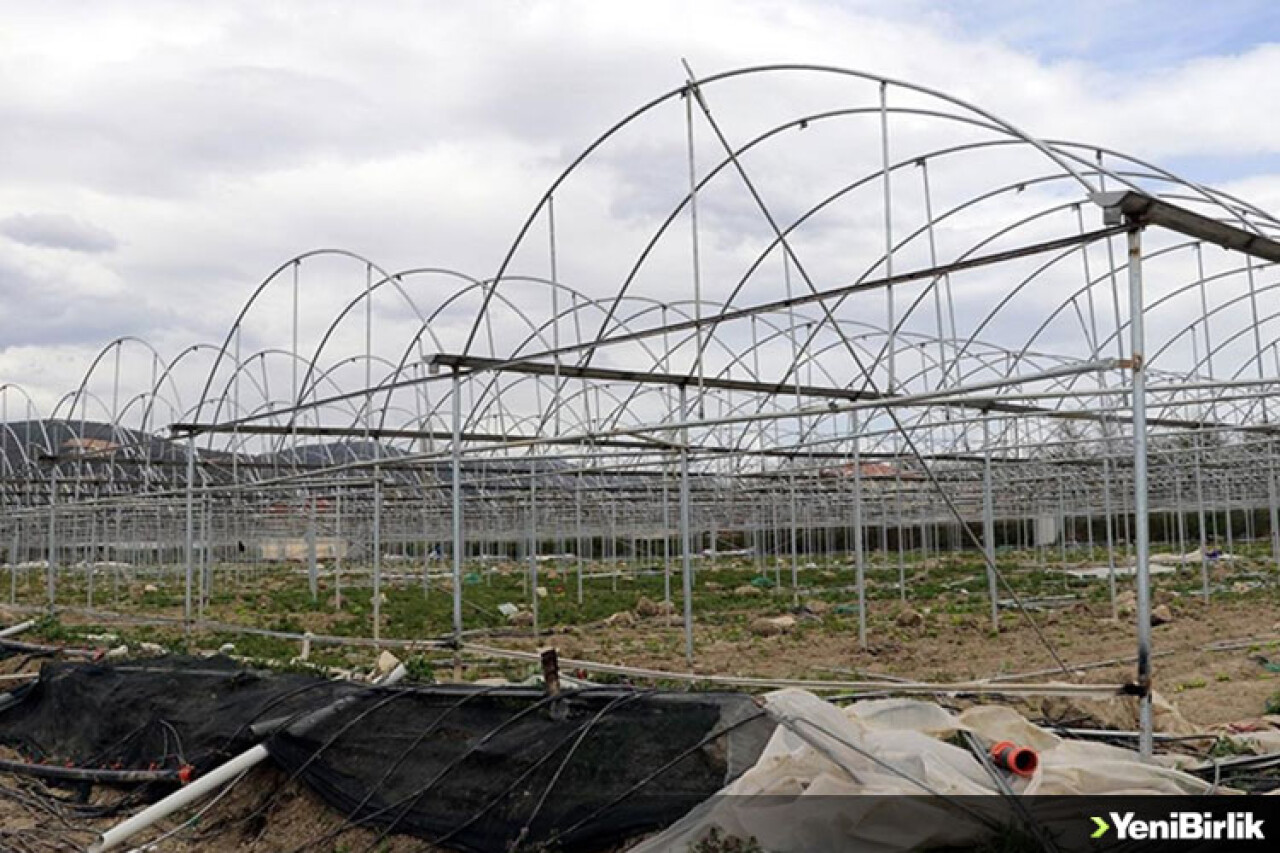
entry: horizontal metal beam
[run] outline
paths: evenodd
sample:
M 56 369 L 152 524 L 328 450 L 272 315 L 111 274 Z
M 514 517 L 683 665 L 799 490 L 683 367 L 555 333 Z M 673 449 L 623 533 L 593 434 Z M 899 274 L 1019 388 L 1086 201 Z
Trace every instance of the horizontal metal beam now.
M 1280 243 L 1253 232 L 1203 215 L 1144 193 L 1129 190 L 1095 193 L 1090 197 L 1093 202 L 1104 209 L 1104 222 L 1112 227 L 1126 222 L 1143 225 L 1153 225 L 1275 263 L 1280 263 Z
M 704 377 L 654 371 L 642 371 L 530 361 L 516 361 L 437 352 L 424 362 L 430 367 L 458 368 L 480 372 L 490 371 L 565 378 L 581 378 L 609 382 L 679 386 L 694 386 L 712 389 L 776 395 L 815 397 L 850 400 L 880 400 L 893 399 L 888 395 L 839 387 Z

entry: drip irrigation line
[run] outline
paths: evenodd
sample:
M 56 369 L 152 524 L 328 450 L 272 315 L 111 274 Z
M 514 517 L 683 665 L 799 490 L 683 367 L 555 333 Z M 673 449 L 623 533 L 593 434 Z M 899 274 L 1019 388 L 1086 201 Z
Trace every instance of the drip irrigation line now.
M 121 770 L 39 764 L 0 759 L 0 771 L 59 781 L 72 781 L 114 785 L 141 784 L 161 782 L 180 783 L 189 778 L 190 768 L 170 770 Z

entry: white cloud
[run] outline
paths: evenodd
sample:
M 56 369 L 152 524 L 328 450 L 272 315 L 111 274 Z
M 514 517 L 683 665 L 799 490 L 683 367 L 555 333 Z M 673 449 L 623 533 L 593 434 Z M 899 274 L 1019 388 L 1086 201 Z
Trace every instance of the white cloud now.
M 0 161 L 7 165 L 0 187 L 0 281 L 7 314 L 24 319 L 0 350 L 1 379 L 27 385 L 48 401 L 67 388 L 65 375 L 34 367 L 43 345 L 62 362 L 78 351 L 84 367 L 107 339 L 126 334 L 148 338 L 170 357 L 197 340 L 220 343 L 240 306 L 265 275 L 298 253 L 321 246 L 351 249 L 394 271 L 425 265 L 490 276 L 550 181 L 588 142 L 639 103 L 682 84 L 681 56 L 703 76 L 739 66 L 786 61 L 858 68 L 945 90 L 1041 136 L 1086 140 L 1155 160 L 1280 155 L 1276 119 L 1260 106 L 1280 97 L 1280 46 L 1216 40 L 1220 54 L 1188 57 L 1183 47 L 1163 53 L 1154 67 L 1110 64 L 1085 45 L 1098 35 L 1082 25 L 1054 40 L 1048 23 L 997 19 L 1009 9 L 988 3 L 989 29 L 945 5 L 917 3 L 886 13 L 879 3 L 662 2 L 641 5 L 580 2 L 222 4 L 196 7 L 179 2 L 14 5 L 0 27 Z M 658 224 L 685 191 L 682 103 L 674 102 L 617 138 L 557 195 L 561 276 L 569 284 L 602 299 L 614 293 Z M 878 166 L 877 116 L 870 114 L 782 137 L 743 158 L 772 207 L 785 219 Z M 776 122 L 834 104 L 875 105 L 874 84 L 794 75 L 716 86 L 707 99 L 734 145 Z M 881 243 L 878 183 L 872 182 L 833 206 L 797 239 L 812 275 L 829 286 L 868 269 Z M 736 177 L 728 171 L 708 187 L 703 203 L 705 293 L 725 297 L 770 234 Z M 365 286 L 361 265 L 337 260 L 304 264 L 299 348 L 310 354 L 335 314 Z M 940 159 L 932 176 L 937 204 L 1046 169 L 1044 159 L 993 152 Z M 668 302 L 688 297 L 688 223 L 680 216 L 637 279 L 634 292 Z M 1060 183 L 1017 202 L 977 206 L 937 238 L 944 253 L 960 252 L 1027 202 L 1064 198 L 1079 190 Z M 292 331 L 288 280 L 273 284 L 246 323 L 245 347 L 289 347 Z M 931 149 L 951 138 L 975 138 L 970 130 L 894 117 L 894 157 Z M 924 221 L 918 169 L 895 175 L 895 232 L 902 237 Z M 1014 344 L 1057 295 L 1039 290 L 1010 306 L 998 336 Z M 514 268 L 530 275 L 548 274 L 546 220 L 537 220 Z M 780 295 L 780 263 L 775 258 L 753 275 L 743 293 L 749 302 Z M 408 334 L 388 290 L 380 348 L 397 358 Z M 410 289 L 425 311 L 437 307 L 455 284 L 423 276 Z M 1271 203 L 1280 196 L 1280 175 L 1251 175 L 1245 193 Z M 967 296 L 975 314 L 989 310 L 1003 283 L 987 278 Z M 700 122 L 699 165 L 704 168 L 723 152 Z M 881 319 L 882 299 L 876 295 L 851 304 L 859 318 Z M 456 347 L 469 327 L 454 308 L 442 333 Z M 941 107 L 940 103 L 892 89 L 893 105 Z M 506 313 L 499 345 L 528 334 Z M 900 266 L 925 262 L 922 238 L 900 256 Z M 362 350 L 362 330 L 352 328 L 333 347 Z M 935 318 L 923 312 L 911 327 L 929 331 Z M 541 290 L 521 304 L 545 312 Z M 1077 346 L 1066 330 L 1053 341 Z
M 93 253 L 114 251 L 118 244 L 115 238 L 109 231 L 70 216 L 55 214 L 17 214 L 0 220 L 0 234 L 24 245 L 66 249 L 71 251 Z

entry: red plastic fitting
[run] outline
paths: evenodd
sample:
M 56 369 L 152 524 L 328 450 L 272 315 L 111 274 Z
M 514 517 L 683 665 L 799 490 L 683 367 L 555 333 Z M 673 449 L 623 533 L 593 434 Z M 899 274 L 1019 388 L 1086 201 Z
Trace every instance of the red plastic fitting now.
M 1039 767 L 1039 757 L 1037 752 L 1031 748 L 1020 746 L 1006 740 L 993 745 L 990 752 L 991 759 L 996 766 L 1021 777 L 1031 777 Z

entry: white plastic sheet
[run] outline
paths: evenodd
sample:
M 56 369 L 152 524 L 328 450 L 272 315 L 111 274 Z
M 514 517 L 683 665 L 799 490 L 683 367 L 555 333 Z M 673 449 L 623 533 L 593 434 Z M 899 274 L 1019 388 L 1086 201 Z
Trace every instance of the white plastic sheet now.
M 879 853 L 930 846 L 971 844 L 990 832 L 979 820 L 966 819 L 964 810 L 976 808 L 968 799 L 960 809 L 945 798 L 964 795 L 1000 795 L 997 783 L 970 750 L 945 741 L 959 732 L 969 732 L 986 742 L 1009 740 L 1038 750 L 1041 766 L 1030 779 L 1001 774 L 1000 778 L 1015 794 L 1204 794 L 1210 787 L 1197 777 L 1139 759 L 1138 753 L 1108 745 L 1063 739 L 1035 725 L 1011 709 L 996 706 L 974 707 L 957 716 L 933 703 L 906 699 L 870 700 L 840 708 L 802 690 L 782 690 L 765 696 L 765 707 L 780 725 L 757 763 L 720 793 L 665 831 L 632 849 L 637 853 L 686 850 L 716 827 L 723 835 L 756 839 L 765 850 L 781 853 L 813 853 L 849 849 Z M 827 795 L 884 795 L 850 797 L 837 809 L 811 799 Z M 936 794 L 942 797 L 911 798 L 918 794 Z M 992 796 L 993 810 L 1001 802 Z

